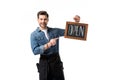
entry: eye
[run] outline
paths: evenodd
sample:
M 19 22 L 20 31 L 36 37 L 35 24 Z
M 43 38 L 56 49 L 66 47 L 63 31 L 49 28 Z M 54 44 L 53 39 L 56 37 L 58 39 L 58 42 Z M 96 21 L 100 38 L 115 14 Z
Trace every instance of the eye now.
M 40 17 L 39 20 L 43 20 L 44 19 Z
M 46 20 L 47 20 L 47 18 L 43 19 Z

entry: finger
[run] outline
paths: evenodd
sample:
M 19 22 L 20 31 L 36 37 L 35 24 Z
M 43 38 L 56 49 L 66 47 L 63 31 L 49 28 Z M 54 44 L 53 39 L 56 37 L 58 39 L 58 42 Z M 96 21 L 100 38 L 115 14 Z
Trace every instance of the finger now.
M 60 38 L 55 38 L 55 40 L 56 40 Z

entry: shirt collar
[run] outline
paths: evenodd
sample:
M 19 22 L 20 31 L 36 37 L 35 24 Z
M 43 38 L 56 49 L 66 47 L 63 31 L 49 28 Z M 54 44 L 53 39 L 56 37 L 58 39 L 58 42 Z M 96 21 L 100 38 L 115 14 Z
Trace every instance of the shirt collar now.
M 39 32 L 43 31 L 42 30 L 41 31 L 39 27 L 37 27 L 37 31 Z M 49 30 L 49 27 L 47 27 L 47 30 Z
M 39 32 L 41 31 L 39 28 L 38 26 L 36 30 Z

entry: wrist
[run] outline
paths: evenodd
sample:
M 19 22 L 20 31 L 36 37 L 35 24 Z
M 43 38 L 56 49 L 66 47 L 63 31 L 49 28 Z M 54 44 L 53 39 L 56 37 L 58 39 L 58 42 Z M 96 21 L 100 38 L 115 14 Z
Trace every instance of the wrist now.
M 44 50 L 48 49 L 48 44 L 45 44 L 44 46 Z
M 46 44 L 47 50 L 49 48 L 48 44 Z
M 50 42 L 47 43 L 48 48 L 50 48 L 52 45 L 52 43 Z

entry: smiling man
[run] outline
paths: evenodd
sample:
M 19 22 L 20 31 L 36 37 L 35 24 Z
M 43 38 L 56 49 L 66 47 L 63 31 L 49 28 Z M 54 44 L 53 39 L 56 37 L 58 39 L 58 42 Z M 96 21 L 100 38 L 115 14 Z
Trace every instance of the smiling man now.
M 64 36 L 65 29 L 64 31 L 64 29 L 56 28 L 51 28 L 47 26 L 49 20 L 49 16 L 47 12 L 45 11 L 39 11 L 37 14 L 37 19 L 39 26 L 36 30 L 31 33 L 31 38 L 30 36 L 31 43 L 31 47 L 34 54 L 35 55 L 40 55 L 39 63 L 37 63 L 37 66 L 39 74 L 39 80 L 64 80 L 63 64 L 63 63 L 60 58 L 59 53 L 59 37 Z M 77 22 L 80 20 L 77 16 L 77 18 L 75 18 L 76 23 Z
M 47 12 L 45 11 L 39 11 L 37 14 L 37 19 L 39 26 L 35 31 L 31 33 L 31 46 L 32 50 L 35 55 L 40 54 L 40 59 L 38 64 L 37 62 L 37 66 L 39 74 L 39 80 L 64 80 L 63 65 L 63 63 L 60 58 L 59 53 L 59 38 L 60 36 L 64 36 L 64 31 L 66 30 L 57 28 L 51 28 L 47 26 L 49 20 L 49 16 Z

